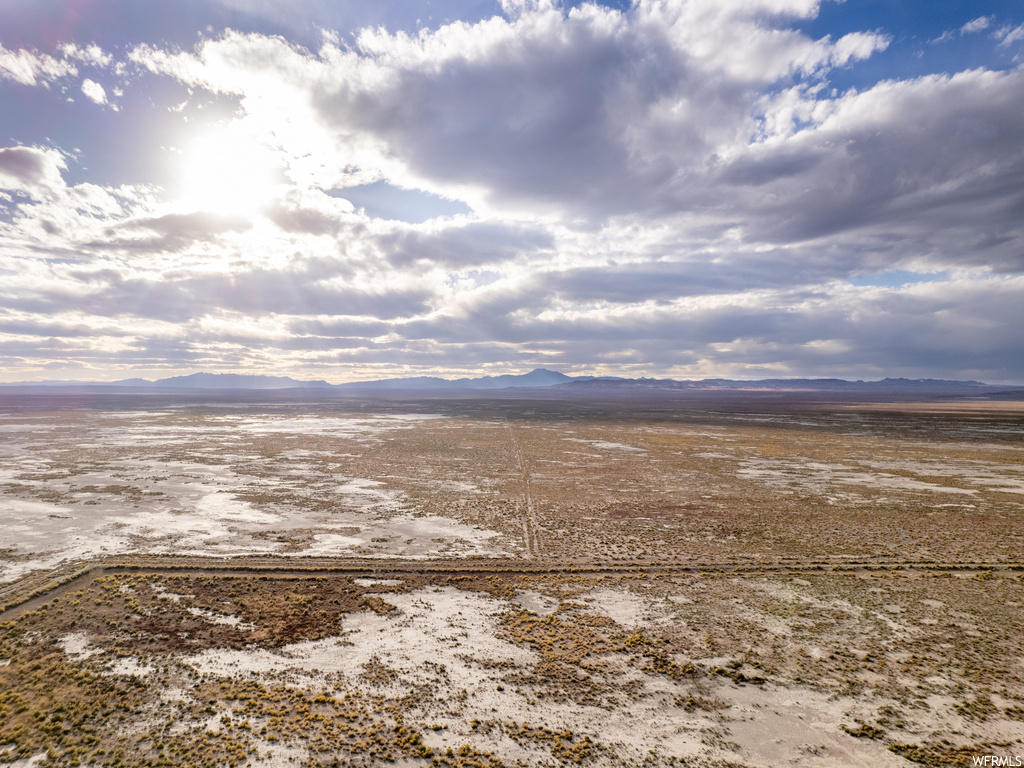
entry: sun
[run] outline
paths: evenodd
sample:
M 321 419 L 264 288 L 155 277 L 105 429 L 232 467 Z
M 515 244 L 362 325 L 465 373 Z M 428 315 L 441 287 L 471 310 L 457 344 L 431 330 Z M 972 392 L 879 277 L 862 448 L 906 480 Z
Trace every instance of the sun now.
M 190 210 L 230 215 L 250 215 L 258 213 L 275 195 L 278 185 L 279 168 L 271 148 L 236 127 L 226 126 L 208 132 L 198 137 L 182 151 L 183 166 L 181 204 Z

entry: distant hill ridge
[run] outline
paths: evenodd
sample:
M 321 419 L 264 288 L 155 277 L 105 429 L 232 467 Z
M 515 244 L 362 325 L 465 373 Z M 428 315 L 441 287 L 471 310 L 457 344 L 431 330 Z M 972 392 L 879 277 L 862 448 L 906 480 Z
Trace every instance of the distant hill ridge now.
M 570 383 L 573 387 L 591 389 L 619 389 L 626 388 L 696 390 L 760 390 L 805 391 L 957 391 L 1014 389 L 1014 387 L 988 385 L 978 381 L 964 380 L 886 378 L 878 381 L 846 380 L 833 378 L 813 379 L 778 379 L 744 380 L 715 379 L 693 380 L 653 379 L 642 378 L 607 382 L 599 380 L 579 380 Z
M 364 382 L 355 382 L 337 385 L 338 388 L 361 389 L 365 388 L 398 389 L 416 388 L 429 389 L 449 389 L 453 388 L 480 389 L 499 389 L 513 387 L 548 387 L 580 380 L 591 380 L 595 377 L 572 377 L 560 372 L 539 368 L 525 374 L 516 375 L 512 374 L 474 378 L 463 378 L 452 380 L 435 377 L 421 377 L 388 379 Z
M 311 389 L 327 393 L 354 393 L 520 389 L 548 389 L 565 392 L 626 393 L 633 391 L 793 391 L 848 392 L 928 392 L 944 394 L 982 394 L 1023 388 L 1018 386 L 990 385 L 971 380 L 886 378 L 879 381 L 850 381 L 839 378 L 735 380 L 728 379 L 678 380 L 670 379 L 573 376 L 539 367 L 528 373 L 453 379 L 427 376 L 385 379 L 332 385 L 322 380 L 304 381 L 284 376 L 275 376 L 202 372 L 152 381 L 136 378 L 110 382 L 70 382 L 48 381 L 0 385 L 0 389 L 63 391 L 108 391 L 112 392 Z
M 153 385 L 162 387 L 196 389 L 267 389 L 325 387 L 331 387 L 326 381 L 301 381 L 288 377 L 226 373 L 218 374 L 201 372 L 189 375 L 166 378 L 155 381 Z M 126 381 L 137 382 L 138 378 Z

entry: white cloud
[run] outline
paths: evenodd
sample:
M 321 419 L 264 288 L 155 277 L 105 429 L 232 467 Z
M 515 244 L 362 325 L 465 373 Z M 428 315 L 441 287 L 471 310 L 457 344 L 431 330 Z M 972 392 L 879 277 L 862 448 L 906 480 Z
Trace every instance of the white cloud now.
M 196 54 L 168 53 L 148 46 L 134 49 L 131 59 L 153 71 L 222 93 L 240 95 L 248 119 L 290 142 L 296 168 L 302 158 L 317 157 L 317 182 L 342 185 L 388 178 L 398 184 L 471 200 L 479 211 L 497 205 L 507 214 L 517 209 L 528 215 L 602 215 L 655 205 L 659 186 L 716 154 L 725 155 L 742 147 L 751 135 L 751 89 L 864 58 L 887 45 L 887 38 L 877 33 L 853 33 L 835 42 L 810 39 L 796 31 L 762 26 L 766 16 L 808 16 L 816 10 L 816 3 L 642 3 L 625 14 L 587 4 L 566 13 L 547 3 L 522 5 L 509 19 L 493 18 L 477 24 L 454 23 L 414 35 L 364 28 L 351 49 L 329 43 L 314 57 L 280 39 L 233 33 L 203 44 Z M 318 152 L 299 150 L 315 140 Z
M 370 27 L 351 39 L 327 34 L 315 53 L 277 37 L 230 32 L 185 51 L 144 44 L 127 54 L 131 65 L 175 88 L 169 120 L 203 120 L 198 104 L 231 102 L 209 125 L 258 143 L 282 178 L 256 200 L 233 208 L 168 190 L 64 184 L 65 158 L 51 150 L 14 146 L 0 151 L 0 179 L 9 191 L 0 225 L 5 273 L 0 299 L 11 329 L 0 328 L 0 360 L 30 359 L 28 336 L 63 338 L 68 358 L 119 367 L 138 362 L 314 371 L 332 380 L 398 365 L 444 370 L 495 362 L 576 367 L 604 359 L 659 375 L 932 375 L 970 369 L 974 379 L 1024 377 L 1018 335 L 1024 242 L 1019 213 L 1024 167 L 1024 70 L 977 70 L 881 83 L 846 93 L 831 92 L 825 79 L 834 67 L 853 67 L 891 43 L 879 30 L 813 40 L 789 23 L 817 14 L 813 0 L 660 0 L 635 4 L 623 13 L 587 3 L 568 11 L 546 2 L 515 3 L 505 16 L 396 33 Z M 350 204 L 336 188 L 379 181 L 467 202 L 471 213 L 415 224 L 377 219 Z M 849 276 L 893 269 L 951 272 L 949 280 L 887 288 L 853 286 Z M 84 66 L 119 67 L 97 48 L 63 52 Z M 98 104 L 107 98 L 102 85 L 85 79 L 81 89 Z M 102 340 L 80 341 L 91 323 Z M 113 327 L 139 329 L 114 340 Z
M 805 129 L 753 147 L 722 169 L 722 180 L 733 183 L 732 194 L 741 196 L 735 213 L 747 222 L 747 236 L 785 243 L 827 237 L 835 244 L 848 239 L 896 253 L 930 256 L 936 265 L 967 262 L 1011 270 L 1023 269 L 1020 220 L 1015 211 L 1020 178 L 1024 178 L 1024 147 L 1020 143 L 1016 126 L 1024 119 L 1024 72 L 974 70 L 951 76 L 930 76 L 911 81 L 884 82 L 862 93 L 850 93 L 829 103 Z
M 15 51 L 9 50 L 0 45 L 0 77 L 30 86 L 40 84 L 46 84 L 60 77 L 77 74 L 77 68 L 72 64 L 47 55 L 22 49 Z
M 889 46 L 891 39 L 887 34 L 855 32 L 845 35 L 836 42 L 834 51 L 830 60 L 837 66 L 843 66 L 852 61 L 868 59 L 875 51 L 883 51 Z
M 965 35 L 972 34 L 983 31 L 989 28 L 994 20 L 993 16 L 982 16 L 969 21 L 956 30 L 947 30 L 930 42 L 935 43 L 947 42 Z M 994 34 L 998 35 L 998 31 Z
M 97 104 L 104 104 L 107 102 L 106 93 L 102 85 L 90 79 L 87 78 L 82 81 L 81 89 L 82 93 L 93 102 Z
M 1018 41 L 1024 40 L 1024 23 L 1015 27 L 1006 26 L 994 32 L 993 36 L 1000 41 L 999 43 L 1000 47 L 1004 47 Z
M 65 187 L 60 171 L 66 167 L 65 160 L 56 150 L 20 146 L 0 148 L 0 188 L 27 192 L 31 194 L 52 194 Z
M 128 52 L 128 60 L 144 67 L 151 72 L 170 75 L 184 82 L 193 83 L 199 82 L 202 78 L 203 65 L 194 55 L 178 51 L 169 52 L 147 44 L 140 44 Z
M 66 58 L 73 59 L 87 65 L 102 68 L 110 67 L 114 60 L 112 55 L 104 51 L 97 45 L 93 43 L 83 46 L 78 45 L 74 43 L 66 43 L 59 48 Z
M 989 28 L 992 22 L 993 17 L 983 16 L 974 19 L 964 24 L 960 29 L 960 34 L 969 34 L 978 32 Z

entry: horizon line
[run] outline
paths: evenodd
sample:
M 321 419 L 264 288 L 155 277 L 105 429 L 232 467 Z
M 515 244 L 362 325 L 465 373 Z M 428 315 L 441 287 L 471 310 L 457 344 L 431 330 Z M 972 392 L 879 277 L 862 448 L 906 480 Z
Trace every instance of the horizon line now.
M 632 381 L 658 381 L 684 383 L 714 382 L 755 383 L 767 381 L 838 381 L 854 384 L 872 384 L 886 381 L 931 382 L 949 382 L 994 387 L 1024 387 L 1022 382 L 987 382 L 968 378 L 960 379 L 931 376 L 921 377 L 884 375 L 879 378 L 847 378 L 835 375 L 763 375 L 756 377 L 704 376 L 700 378 L 676 378 L 669 376 L 577 373 L 568 374 L 557 369 L 536 367 L 522 373 L 492 373 L 455 375 L 452 379 L 453 374 L 422 373 L 332 382 L 325 379 L 301 379 L 289 374 L 199 370 L 188 373 L 173 373 L 167 376 L 152 379 L 139 376 L 128 376 L 116 379 L 43 379 L 8 381 L 0 381 L 0 387 L 36 386 L 110 386 L 133 381 L 148 384 L 155 384 L 173 379 L 188 379 L 196 376 L 287 379 L 298 384 L 323 385 L 335 387 L 419 379 L 430 379 L 449 382 L 482 380 L 508 377 L 517 378 L 540 372 L 556 374 L 575 380 L 586 379 Z

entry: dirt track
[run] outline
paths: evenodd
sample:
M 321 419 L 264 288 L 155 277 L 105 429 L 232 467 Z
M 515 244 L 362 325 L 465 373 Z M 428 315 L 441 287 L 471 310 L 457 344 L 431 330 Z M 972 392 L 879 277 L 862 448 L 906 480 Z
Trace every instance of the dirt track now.
M 523 575 L 568 574 L 592 576 L 615 575 L 792 575 L 828 572 L 855 575 L 882 572 L 980 574 L 1000 572 L 1024 572 L 1024 562 L 942 562 L 919 560 L 802 560 L 794 558 L 778 558 L 770 560 L 736 559 L 713 562 L 703 558 L 689 563 L 654 563 L 649 561 L 580 563 L 564 566 L 511 559 L 488 558 L 421 560 L 396 559 L 288 558 L 270 556 L 235 558 L 172 557 L 155 555 L 116 556 L 75 563 L 50 571 L 33 573 L 0 588 L 0 621 L 10 620 L 51 600 L 55 597 L 103 575 L 117 573 L 198 575 L 227 577 L 259 574 L 272 575 L 275 579 L 304 578 L 314 575 L 339 574 L 385 578 L 401 575 Z
M 522 478 L 523 488 L 523 499 L 525 506 L 523 517 L 523 535 L 529 557 L 537 561 L 541 561 L 541 543 L 534 505 L 530 474 L 521 449 L 512 427 L 506 419 L 505 424 L 516 460 L 517 468 Z

